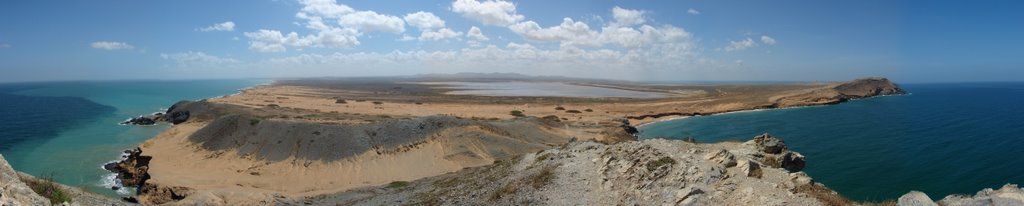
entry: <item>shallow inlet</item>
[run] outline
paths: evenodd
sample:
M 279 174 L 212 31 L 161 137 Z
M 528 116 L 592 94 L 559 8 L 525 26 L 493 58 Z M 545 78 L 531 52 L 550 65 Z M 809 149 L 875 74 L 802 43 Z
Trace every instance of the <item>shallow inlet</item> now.
M 1024 184 L 1024 159 L 1019 158 L 1020 148 L 1024 148 L 1024 106 L 1018 103 L 1024 100 L 1024 83 L 980 83 L 976 84 L 947 84 L 903 85 L 912 95 L 869 98 L 836 105 L 781 109 L 693 117 L 650 124 L 640 127 L 642 139 L 661 137 L 675 139 L 692 136 L 699 142 L 714 142 L 734 140 L 745 141 L 756 135 L 767 132 L 784 139 L 790 148 L 807 156 L 808 162 L 805 171 L 817 181 L 852 199 L 859 200 L 877 200 L 894 199 L 911 190 L 923 191 L 933 198 L 941 198 L 950 194 L 972 194 L 984 188 L 997 188 L 1007 183 Z
M 578 85 L 553 82 L 433 82 L 424 84 L 432 85 L 439 85 L 439 88 L 455 90 L 444 94 L 457 95 L 498 96 L 525 96 L 548 97 L 567 97 L 600 98 L 610 97 L 619 98 L 660 98 L 668 96 L 662 93 L 635 91 L 600 87 Z

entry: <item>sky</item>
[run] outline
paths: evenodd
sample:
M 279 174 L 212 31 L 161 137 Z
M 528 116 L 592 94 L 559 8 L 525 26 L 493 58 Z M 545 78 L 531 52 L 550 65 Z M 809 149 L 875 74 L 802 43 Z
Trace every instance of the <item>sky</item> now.
M 0 82 L 87 80 L 266 78 L 307 77 L 380 76 L 467 72 L 511 72 L 532 75 L 552 75 L 644 81 L 838 81 L 878 75 L 906 83 L 928 82 L 1024 81 L 1024 13 L 1020 1 L 894 1 L 888 0 L 834 1 L 792 0 L 777 1 L 687 0 L 659 1 L 514 1 L 492 0 L 420 1 L 269 0 L 179 1 L 130 1 L 126 0 L 76 1 L 0 1 Z

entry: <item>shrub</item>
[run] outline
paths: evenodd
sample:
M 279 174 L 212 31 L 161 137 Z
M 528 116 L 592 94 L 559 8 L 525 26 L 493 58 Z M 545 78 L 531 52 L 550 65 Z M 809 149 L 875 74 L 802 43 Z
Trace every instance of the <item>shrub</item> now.
M 373 101 L 372 103 L 376 105 L 380 105 L 384 103 L 383 102 L 377 101 Z
M 559 117 L 555 115 L 549 115 L 542 117 L 542 119 L 555 122 L 559 122 L 561 121 Z
M 511 112 L 510 110 L 510 115 L 517 117 L 523 117 L 525 116 L 522 111 L 516 110 L 512 110 Z
M 582 113 L 581 111 L 577 110 L 567 110 L 564 112 L 569 113 Z
M 364 102 L 367 100 L 354 100 L 357 102 Z
M 279 105 L 275 104 L 269 104 L 265 106 L 275 108 L 280 107 Z
M 666 156 L 654 161 L 651 161 L 646 164 L 646 166 L 649 171 L 653 171 L 658 168 L 665 165 L 671 165 L 676 163 L 676 161 L 675 160 L 671 158 Z
M 398 188 L 405 187 L 409 185 L 409 182 L 405 181 L 394 181 L 390 183 L 385 187 L 388 188 Z
M 249 122 L 250 125 L 253 126 L 258 124 L 262 121 L 259 119 L 250 119 Z
M 22 178 L 21 180 L 29 186 L 33 191 L 41 196 L 46 198 L 50 200 L 51 204 L 55 205 L 59 205 L 64 202 L 72 203 L 72 198 L 70 193 L 66 191 L 59 185 L 53 181 L 53 176 L 54 175 L 50 174 L 40 179 Z
M 561 106 L 557 106 L 556 108 L 555 106 L 555 110 L 565 110 L 565 108 Z
M 588 109 L 583 110 L 586 112 L 593 112 L 593 110 L 588 108 Z
M 347 104 L 347 101 L 343 99 L 338 99 L 334 102 L 337 104 Z
M 538 189 L 548 184 L 555 177 L 554 170 L 557 166 L 547 166 L 543 168 L 539 171 L 539 172 L 530 178 L 530 182 L 533 187 L 533 188 Z

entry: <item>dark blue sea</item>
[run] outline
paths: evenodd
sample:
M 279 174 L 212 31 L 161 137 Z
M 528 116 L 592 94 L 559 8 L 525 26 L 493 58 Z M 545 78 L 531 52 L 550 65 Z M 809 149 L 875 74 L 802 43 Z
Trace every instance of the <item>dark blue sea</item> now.
M 1007 183 L 1024 184 L 1024 83 L 958 83 L 954 84 L 915 84 L 901 85 L 911 95 L 877 97 L 853 101 L 837 105 L 754 111 L 685 118 L 646 125 L 640 128 L 642 138 L 662 137 L 675 139 L 690 136 L 695 137 L 698 142 L 715 142 L 729 140 L 748 140 L 757 134 L 768 133 L 783 138 L 790 148 L 805 155 L 808 162 L 805 171 L 816 180 L 850 198 L 857 200 L 879 200 L 894 199 L 911 190 L 923 191 L 935 200 L 954 193 L 972 194 L 984 188 L 999 187 Z
M 116 194 L 109 187 L 114 185 L 114 175 L 102 169 L 100 165 L 119 158 L 121 151 L 132 148 L 166 129 L 169 125 L 139 126 L 118 125 L 118 123 L 128 118 L 160 111 L 180 100 L 195 100 L 232 94 L 243 88 L 269 82 L 264 80 L 201 80 L 197 81 L 131 81 L 85 82 L 15 83 L 0 84 L 0 152 L 16 170 L 39 176 L 52 176 L 59 182 L 110 195 Z M 128 193 L 129 189 L 121 189 L 120 193 Z

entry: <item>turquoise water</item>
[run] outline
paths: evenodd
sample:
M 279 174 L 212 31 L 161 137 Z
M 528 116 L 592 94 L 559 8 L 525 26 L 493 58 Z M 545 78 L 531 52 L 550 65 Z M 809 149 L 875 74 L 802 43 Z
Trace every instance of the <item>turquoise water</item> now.
M 640 128 L 642 138 L 664 137 L 668 138 L 695 137 L 698 142 L 714 142 L 728 140 L 748 140 L 758 134 L 767 132 L 780 137 L 794 150 L 804 154 L 808 161 L 805 171 L 816 180 L 855 200 L 877 200 L 894 199 L 911 190 L 923 191 L 936 200 L 953 193 L 972 194 L 983 188 L 999 187 L 1007 183 L 1024 184 L 1024 83 L 965 83 L 961 84 L 930 84 L 902 85 L 912 95 L 879 97 L 853 101 L 836 105 L 744 112 L 687 118 L 651 124 Z
M 553 82 L 445 82 L 440 84 L 445 85 L 443 88 L 456 89 L 446 94 L 462 95 L 501 96 L 566 97 L 586 97 L 590 98 L 599 97 L 645 98 L 654 98 L 663 97 L 666 95 L 658 93 L 635 91 L 607 88 L 576 85 Z
M 51 175 L 59 182 L 114 196 L 114 191 L 109 189 L 113 175 L 101 168 L 102 164 L 119 159 L 121 151 L 132 148 L 167 128 L 167 124 L 148 126 L 130 126 L 117 124 L 128 118 L 163 110 L 179 100 L 195 100 L 232 94 L 243 88 L 269 82 L 265 80 L 203 80 L 199 81 L 136 81 L 35 83 L 0 84 L 0 121 L 5 122 L 0 128 L 0 151 L 16 170 L 35 175 Z

